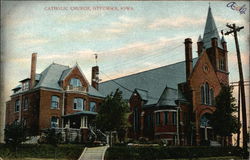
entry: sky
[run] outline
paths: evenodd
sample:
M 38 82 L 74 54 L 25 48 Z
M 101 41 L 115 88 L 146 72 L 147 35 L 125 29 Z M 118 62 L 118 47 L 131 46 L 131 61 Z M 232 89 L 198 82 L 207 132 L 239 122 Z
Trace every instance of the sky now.
M 75 1 L 17 1 L 3 1 L 1 12 L 1 41 L 2 45 L 1 56 L 1 67 L 3 67 L 3 96 L 4 101 L 8 100 L 11 93 L 11 89 L 18 85 L 19 81 L 30 76 L 30 66 L 31 54 L 34 52 L 38 53 L 37 68 L 37 73 L 41 72 L 53 62 L 73 67 L 77 63 L 89 81 L 91 76 L 91 67 L 97 64 L 93 54 L 98 54 L 97 63 L 100 69 L 100 77 L 103 81 L 146 70 L 185 60 L 183 43 L 185 38 L 192 38 L 193 44 L 193 57 L 197 57 L 197 44 L 198 36 L 203 34 L 209 5 L 209 1 L 157 1 L 153 2 L 149 1 L 131 1 L 121 2 L 107 1 L 101 2 L 95 1 L 91 2 Z M 226 6 L 230 1 L 211 1 L 210 4 L 212 11 L 218 30 L 224 30 L 224 33 L 230 29 L 226 27 L 226 23 L 233 24 L 246 27 L 238 33 L 240 48 L 245 80 L 249 80 L 249 1 L 235 1 L 237 6 L 246 8 L 246 12 L 242 14 L 238 11 Z M 228 46 L 228 56 L 230 76 L 230 82 L 239 81 L 236 52 L 233 35 L 225 36 Z M 247 97 L 249 97 L 249 88 L 246 86 L 247 92 Z

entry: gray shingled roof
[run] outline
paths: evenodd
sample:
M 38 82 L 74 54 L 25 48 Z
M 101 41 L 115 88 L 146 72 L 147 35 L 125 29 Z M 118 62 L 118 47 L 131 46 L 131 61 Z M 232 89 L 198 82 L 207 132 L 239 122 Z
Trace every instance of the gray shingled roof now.
M 88 95 L 98 97 L 104 97 L 102 98 L 106 97 L 98 91 L 93 87 L 90 85 L 89 84 L 89 88 Z
M 139 89 L 135 89 L 138 94 L 139 94 L 142 99 L 143 100 L 148 101 L 148 92 L 144 90 Z
M 169 88 L 167 87 L 164 91 L 160 98 L 158 103 L 156 104 L 159 106 L 176 106 L 175 100 L 179 99 L 178 98 L 178 96 L 177 89 Z
M 41 77 L 39 83 L 34 87 L 36 88 L 43 87 L 52 89 L 61 90 L 61 88 L 58 83 L 63 72 L 65 70 L 69 69 L 69 67 L 67 66 L 62 65 L 53 63 L 48 67 L 41 73 Z
M 36 79 L 38 82 L 38 84 L 34 87 L 37 88 L 46 88 L 58 90 L 62 90 L 62 89 L 59 84 L 59 82 L 65 78 L 72 69 L 67 66 L 62 65 L 53 63 L 49 66 L 40 74 L 36 74 Z M 89 88 L 88 95 L 98 97 L 104 97 L 103 95 L 94 88 L 91 86 L 89 86 Z M 12 90 L 21 88 L 20 89 L 20 90 L 14 94 L 12 95 L 18 94 L 22 92 L 21 87 L 23 86 L 20 84 Z M 25 78 L 28 79 L 30 78 Z
M 212 13 L 210 6 L 209 6 L 206 22 L 204 33 L 203 35 L 203 39 L 204 47 L 207 49 L 212 47 L 211 44 L 211 39 L 215 37 L 218 39 L 218 47 L 222 49 L 223 49 L 221 42 L 221 40 L 215 23 Z
M 99 86 L 99 90 L 104 96 L 108 95 L 112 92 L 115 92 L 118 87 L 123 93 L 123 98 L 127 100 L 131 97 L 132 92 L 130 91 L 134 91 L 136 88 L 148 91 L 148 100 L 147 105 L 153 104 L 157 104 L 157 103 L 162 95 L 166 87 L 170 88 L 173 88 L 168 90 L 166 91 L 167 95 L 164 95 L 165 99 L 174 99 L 173 93 L 177 95 L 177 91 L 175 91 L 171 90 L 173 89 L 177 90 L 178 86 L 178 83 L 185 82 L 186 78 L 185 67 L 185 61 L 182 61 L 177 63 L 150 70 L 130 75 L 100 83 Z M 196 57 L 193 64 L 195 65 L 197 61 Z M 173 104 L 172 102 L 169 104 Z M 176 92 L 174 93 L 171 92 Z

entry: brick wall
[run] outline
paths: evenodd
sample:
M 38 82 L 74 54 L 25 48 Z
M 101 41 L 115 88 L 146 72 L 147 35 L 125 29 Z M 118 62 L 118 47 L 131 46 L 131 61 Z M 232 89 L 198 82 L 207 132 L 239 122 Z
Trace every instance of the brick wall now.
M 57 92 L 49 90 L 45 90 L 41 89 L 40 92 L 40 104 L 39 121 L 39 129 L 43 129 L 50 128 L 50 125 L 51 117 L 54 116 L 59 118 L 59 126 L 61 125 L 61 121 L 62 107 L 62 102 L 63 104 L 62 98 L 63 94 L 61 92 Z M 58 96 L 59 98 L 59 108 L 55 109 L 51 109 L 51 97 L 54 96 Z

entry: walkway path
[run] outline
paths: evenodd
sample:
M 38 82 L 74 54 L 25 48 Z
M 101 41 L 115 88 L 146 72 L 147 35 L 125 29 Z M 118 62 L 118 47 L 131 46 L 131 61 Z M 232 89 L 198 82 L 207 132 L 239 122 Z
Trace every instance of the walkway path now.
M 101 146 L 97 147 L 94 147 L 90 148 L 86 147 L 83 152 L 79 159 L 77 160 L 104 160 L 104 156 L 107 148 L 109 147 L 107 146 Z

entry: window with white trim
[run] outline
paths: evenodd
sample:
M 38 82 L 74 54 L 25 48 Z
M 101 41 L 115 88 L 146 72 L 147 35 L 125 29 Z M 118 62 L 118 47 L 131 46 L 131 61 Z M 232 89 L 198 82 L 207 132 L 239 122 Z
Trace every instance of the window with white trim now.
M 76 110 L 84 110 L 84 102 L 83 98 L 74 98 L 74 105 L 73 109 Z
M 75 87 L 79 87 L 83 85 L 82 84 L 81 81 L 77 78 L 72 78 L 70 81 L 70 85 Z
M 59 118 L 57 117 L 52 116 L 51 119 L 51 128 L 58 128 L 59 126 Z
M 31 82 L 28 81 L 26 81 L 22 83 L 22 90 L 24 91 L 29 90 L 29 83 Z
M 20 100 L 19 99 L 15 101 L 15 112 L 19 112 L 20 108 Z
M 29 105 L 28 99 L 27 96 L 24 100 L 24 104 L 23 109 L 26 110 L 27 110 Z
M 220 58 L 219 61 L 219 69 L 224 71 L 225 69 L 225 63 L 224 58 Z
M 208 83 L 206 83 L 202 85 L 201 88 L 201 103 L 207 105 L 213 105 L 214 103 L 214 91 L 212 87 L 211 89 Z
M 95 112 L 96 108 L 96 102 L 90 102 L 90 111 Z
M 59 108 L 59 97 L 57 96 L 51 96 L 51 109 L 55 109 Z
M 175 125 L 177 124 L 177 113 L 176 112 L 172 112 L 172 124 Z

